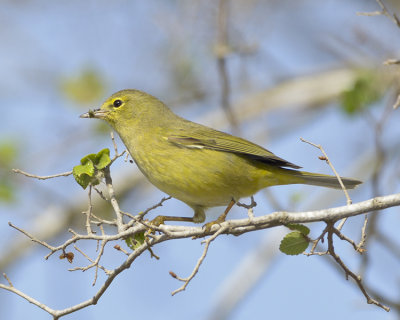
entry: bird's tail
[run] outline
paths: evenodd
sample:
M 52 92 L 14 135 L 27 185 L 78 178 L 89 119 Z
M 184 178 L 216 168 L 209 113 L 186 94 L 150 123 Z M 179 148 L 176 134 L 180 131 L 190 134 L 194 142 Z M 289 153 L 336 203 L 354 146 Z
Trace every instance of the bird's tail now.
M 312 173 L 308 172 L 281 168 L 279 169 L 284 170 L 280 172 L 287 177 L 287 184 L 305 184 L 310 185 L 321 186 L 331 188 L 340 189 L 341 187 L 340 183 L 336 176 L 332 176 L 328 175 Z M 362 181 L 354 179 L 341 177 L 341 179 L 346 189 L 354 189 L 358 185 L 362 183 Z

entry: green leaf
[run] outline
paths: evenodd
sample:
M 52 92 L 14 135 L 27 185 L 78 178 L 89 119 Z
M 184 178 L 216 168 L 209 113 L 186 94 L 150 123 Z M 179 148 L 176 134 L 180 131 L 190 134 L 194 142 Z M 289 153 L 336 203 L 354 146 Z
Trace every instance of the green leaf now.
M 61 84 L 61 89 L 66 96 L 73 101 L 82 104 L 91 104 L 96 102 L 101 99 L 104 94 L 105 88 L 103 78 L 95 69 L 90 67 L 86 67 L 77 75 L 64 80 Z
M 14 190 L 12 186 L 10 184 L 6 183 L 0 183 L 0 201 L 6 202 L 7 203 L 11 203 L 13 200 L 14 202 Z
M 301 232 L 296 231 L 288 234 L 283 238 L 279 247 L 280 251 L 288 255 L 297 255 L 303 253 L 307 248 L 309 244 L 308 240 L 307 239 Z
M 96 154 L 94 163 L 96 168 L 100 170 L 105 168 L 106 167 L 111 163 L 110 154 L 110 150 L 107 148 L 105 148 L 98 153 Z
M 133 250 L 137 249 L 139 247 L 144 243 L 145 239 L 144 232 L 140 232 L 142 233 L 138 233 L 134 234 L 133 238 L 131 237 L 126 238 L 125 241 L 129 248 L 130 248 Z
M 2 141 L 0 144 L 0 166 L 6 167 L 10 167 L 14 161 L 15 161 L 17 156 L 17 152 L 16 143 L 12 141 Z
M 72 171 L 75 179 L 82 187 L 84 189 L 86 189 L 88 185 L 92 182 L 95 182 L 94 179 L 95 168 L 92 161 L 87 156 L 81 160 L 81 165 L 74 166 Z M 83 160 L 86 158 L 85 162 Z
M 81 159 L 81 165 L 73 166 L 73 175 L 76 180 L 85 190 L 89 184 L 94 185 L 99 184 L 103 176 L 103 172 L 101 170 L 108 166 L 111 162 L 109 149 L 105 148 L 96 154 L 89 154 Z
M 73 174 L 77 176 L 86 175 L 93 178 L 95 170 L 93 163 L 94 162 L 88 161 L 84 164 L 78 165 L 73 168 Z
M 306 236 L 310 233 L 310 229 L 307 227 L 301 224 L 287 224 L 286 227 L 293 231 L 298 231 L 304 235 L 305 236 Z
M 89 161 L 90 163 L 91 161 L 92 165 L 96 162 L 96 154 L 89 154 L 87 155 L 80 160 L 82 161 L 80 161 L 82 165 L 86 165 Z M 93 170 L 94 170 L 94 166 L 93 166 Z
M 346 114 L 351 115 L 364 111 L 366 108 L 371 106 L 372 104 L 380 99 L 382 95 L 382 82 L 379 78 L 375 70 L 360 70 L 358 76 L 354 82 L 352 87 L 342 93 L 341 98 L 341 103 L 342 109 Z

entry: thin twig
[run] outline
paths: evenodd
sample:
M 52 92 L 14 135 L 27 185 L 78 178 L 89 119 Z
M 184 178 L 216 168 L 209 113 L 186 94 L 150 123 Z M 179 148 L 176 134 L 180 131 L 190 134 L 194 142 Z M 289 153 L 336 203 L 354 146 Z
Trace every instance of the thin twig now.
M 129 253 L 119 245 L 115 245 L 114 248 L 115 249 L 122 252 L 126 255 L 129 256 Z
M 312 246 L 309 252 L 304 252 L 303 254 L 307 256 L 316 255 L 323 255 L 327 254 L 327 250 L 326 252 L 315 252 L 316 248 L 319 243 L 319 242 L 323 242 L 324 237 L 326 233 L 327 233 L 329 228 L 328 229 L 328 225 L 322 232 L 319 236 L 319 237 L 314 240 L 312 240 L 313 245 Z
M 15 229 L 23 234 L 30 239 L 31 239 L 31 241 L 35 242 L 47 248 L 52 251 L 56 248 L 52 246 L 43 241 L 40 240 L 35 237 L 28 232 L 14 225 L 10 222 L 8 222 L 9 226 Z M 56 251 L 52 252 L 53 253 Z
M 115 140 L 113 131 L 111 131 L 110 134 L 114 149 L 115 155 L 118 155 L 118 148 L 116 143 Z
M 90 262 L 92 263 L 92 265 L 85 267 L 78 267 L 69 269 L 69 271 L 73 271 L 80 270 L 85 271 L 91 268 L 95 265 L 96 265 L 94 260 L 92 259 L 85 253 L 75 245 L 74 244 L 74 249 L 80 253 Z M 110 275 L 111 273 L 112 272 L 104 267 L 104 266 L 97 264 L 99 268 L 103 270 L 107 275 Z
M 342 180 L 340 176 L 337 172 L 330 160 L 328 156 L 321 145 L 313 143 L 304 139 L 301 137 L 300 139 L 301 141 L 309 144 L 319 149 L 323 154 L 323 158 L 331 168 L 335 175 L 344 193 L 347 200 L 347 205 L 351 205 L 352 201 L 349 195 L 345 186 L 344 185 Z M 347 219 L 348 218 L 344 218 L 340 223 L 337 229 L 340 231 L 342 228 Z
M 150 207 L 144 211 L 139 213 L 137 216 L 133 216 L 132 214 L 124 212 L 121 212 L 122 214 L 127 216 L 131 218 L 132 220 L 127 223 L 127 227 L 129 227 L 133 225 L 137 222 L 143 219 L 143 217 L 151 211 L 157 208 L 162 206 L 164 202 L 172 198 L 171 196 L 167 196 L 169 197 L 164 197 L 156 204 Z
M 356 283 L 365 297 L 367 301 L 368 304 L 373 304 L 383 309 L 388 312 L 390 311 L 390 308 L 382 304 L 378 301 L 370 297 L 363 285 L 361 277 L 352 272 L 343 262 L 340 257 L 336 254 L 333 243 L 333 236 L 334 230 L 333 232 L 334 227 L 333 224 L 330 224 L 330 228 L 331 228 L 328 232 L 327 239 L 328 237 L 328 249 L 329 253 L 343 270 L 345 272 L 346 278 L 347 280 L 349 276 L 356 282 Z
M 103 192 L 96 187 L 97 186 L 92 186 L 92 187 L 98 194 L 103 200 L 108 201 L 108 199 L 104 196 Z
M 363 226 L 361 232 L 361 236 L 360 241 L 358 245 L 359 250 L 366 250 L 362 247 L 364 247 L 367 237 L 366 228 L 367 230 L 368 220 L 368 215 L 366 214 L 365 213 Z
M 222 227 L 216 232 L 206 240 L 204 241 L 205 245 L 203 252 L 192 272 L 187 278 L 181 278 L 175 274 L 175 278 L 180 281 L 184 282 L 184 284 L 179 288 L 175 290 L 171 293 L 172 296 L 179 292 L 184 291 L 191 280 L 192 280 L 199 270 L 199 269 L 207 254 L 210 243 L 214 240 L 227 229 L 227 226 L 223 227 Z
M 103 224 L 108 225 L 117 226 L 116 220 L 107 220 L 100 218 L 93 213 L 91 215 L 95 220 L 94 222 L 92 219 L 91 223 L 99 226 Z
M 111 131 L 110 134 L 113 145 L 114 151 L 114 156 L 111 160 L 110 164 L 107 166 L 112 166 L 110 165 L 114 163 L 114 161 L 121 157 L 126 153 L 127 153 L 127 150 L 125 150 L 120 153 L 118 153 L 118 148 L 116 143 L 115 140 L 113 131 Z
M 357 15 L 368 16 L 384 15 L 385 16 L 389 18 L 396 26 L 400 28 L 400 21 L 398 17 L 395 13 L 391 14 L 385 5 L 382 0 L 376 0 L 376 1 L 381 8 L 381 11 L 367 12 L 357 12 Z
M 392 15 L 386 7 L 382 0 L 376 0 L 379 5 L 380 6 L 382 10 L 382 14 L 383 14 L 389 18 L 396 26 L 400 28 L 400 21 L 396 14 L 394 12 Z
M 40 176 L 28 173 L 23 171 L 19 169 L 13 169 L 11 170 L 15 173 L 18 173 L 31 178 L 35 178 L 40 180 L 44 180 L 59 177 L 64 176 L 68 176 L 72 174 L 72 171 L 57 174 L 45 176 Z
M 362 253 L 365 251 L 360 249 L 354 241 L 346 236 L 342 233 L 336 228 L 331 228 L 330 230 L 337 235 L 340 239 L 345 241 L 352 245 L 355 251 L 360 252 L 358 253 Z
M 10 287 L 13 287 L 13 285 L 11 281 L 5 272 L 4 274 L 3 272 L 3 277 L 5 278 L 8 283 Z
M 352 201 L 350 198 L 346 188 L 344 185 L 340 176 L 337 172 L 329 158 L 327 154 L 324 150 L 322 146 L 318 144 L 313 143 L 302 138 L 300 138 L 301 141 L 309 144 L 317 148 L 323 153 L 324 157 L 324 159 L 331 168 L 339 182 L 342 189 L 345 194 L 347 200 L 347 204 L 349 205 L 353 202 Z
M 253 208 L 257 206 L 257 203 L 255 201 L 253 196 L 251 196 L 251 203 L 248 205 L 243 203 L 237 202 L 236 203 L 237 206 L 246 208 L 248 211 L 248 216 L 251 221 L 254 217 L 254 212 Z

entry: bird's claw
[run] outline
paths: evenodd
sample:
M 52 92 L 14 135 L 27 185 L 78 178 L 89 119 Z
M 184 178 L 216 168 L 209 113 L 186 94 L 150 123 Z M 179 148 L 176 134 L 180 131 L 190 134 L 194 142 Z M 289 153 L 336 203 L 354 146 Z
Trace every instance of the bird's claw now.
M 206 234 L 210 232 L 212 227 L 215 225 L 218 225 L 226 221 L 224 220 L 226 219 L 224 219 L 220 217 L 219 218 L 213 221 L 207 223 L 203 225 L 204 233 L 206 233 Z M 199 238 L 198 236 L 197 238 Z
M 148 222 L 149 228 L 146 232 L 145 235 L 147 236 L 149 234 L 155 234 L 155 230 L 156 231 L 152 226 L 157 227 L 165 223 L 165 217 L 163 216 L 158 216 L 152 220 Z

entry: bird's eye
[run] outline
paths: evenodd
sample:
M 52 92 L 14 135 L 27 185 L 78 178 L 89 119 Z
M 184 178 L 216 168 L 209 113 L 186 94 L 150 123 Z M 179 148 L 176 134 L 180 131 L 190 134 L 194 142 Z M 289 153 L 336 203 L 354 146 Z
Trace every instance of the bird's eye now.
M 118 99 L 117 99 L 113 102 L 113 106 L 116 108 L 120 107 L 122 104 L 123 103 L 122 100 Z

